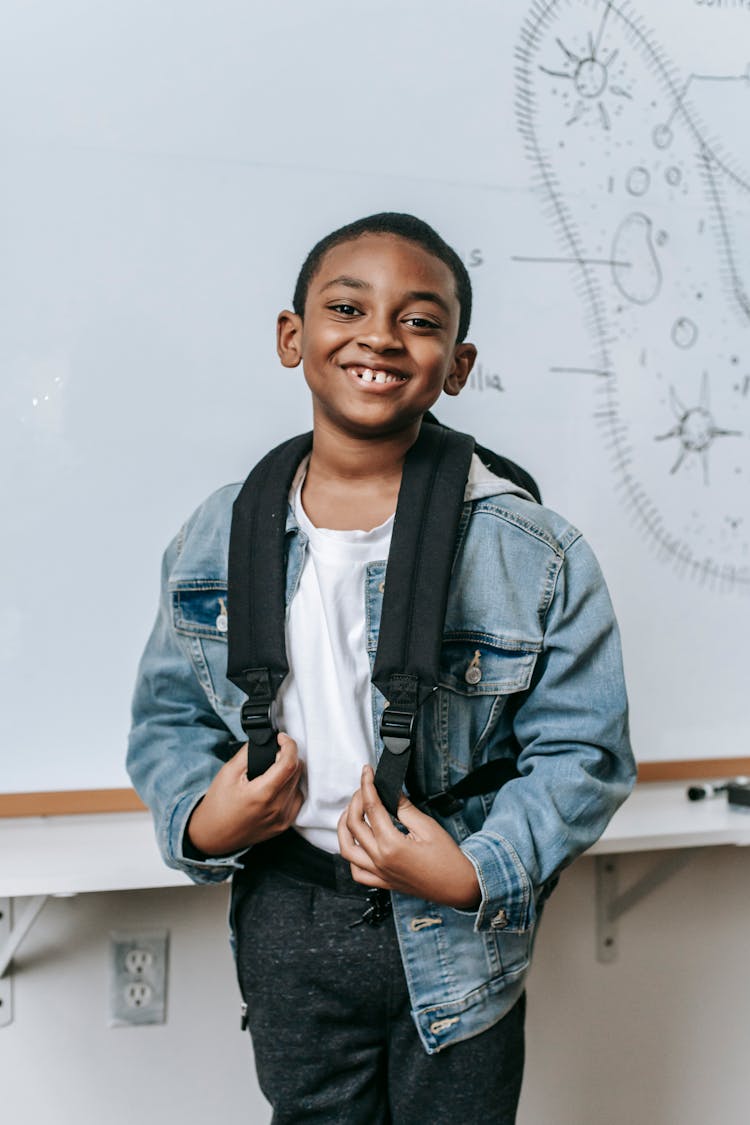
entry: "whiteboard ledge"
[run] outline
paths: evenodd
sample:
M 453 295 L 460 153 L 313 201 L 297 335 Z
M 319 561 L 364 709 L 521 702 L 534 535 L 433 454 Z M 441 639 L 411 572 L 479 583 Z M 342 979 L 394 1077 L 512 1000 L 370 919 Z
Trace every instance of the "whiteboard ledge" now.
M 40 816 L 77 815 L 75 814 L 144 811 L 145 807 L 131 787 L 119 789 L 98 789 L 70 791 L 30 792 L 0 794 L 0 818 Z
M 29 792 L 0 794 L 0 818 L 71 815 L 98 813 L 144 811 L 145 806 L 132 788 L 38 792 Z M 750 757 L 732 757 L 728 758 L 694 759 L 640 762 L 638 766 L 638 783 L 725 778 L 750 774 Z
M 750 774 L 750 757 L 731 757 L 727 758 L 691 759 L 664 761 L 647 761 L 638 763 L 638 782 L 656 782 L 678 780 L 696 780 L 724 778 Z

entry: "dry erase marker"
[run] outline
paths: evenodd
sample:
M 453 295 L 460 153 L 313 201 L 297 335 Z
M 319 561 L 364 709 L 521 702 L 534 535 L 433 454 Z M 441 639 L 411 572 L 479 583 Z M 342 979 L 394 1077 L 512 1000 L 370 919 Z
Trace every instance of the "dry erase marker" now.
M 749 780 L 747 777 L 738 777 L 727 782 L 719 784 L 705 783 L 688 787 L 687 792 L 688 799 L 692 801 L 698 801 L 716 796 L 727 791 L 730 785 L 747 785 Z
M 747 778 L 739 778 L 729 783 L 727 795 L 728 803 L 730 809 L 746 812 L 750 812 L 750 785 Z

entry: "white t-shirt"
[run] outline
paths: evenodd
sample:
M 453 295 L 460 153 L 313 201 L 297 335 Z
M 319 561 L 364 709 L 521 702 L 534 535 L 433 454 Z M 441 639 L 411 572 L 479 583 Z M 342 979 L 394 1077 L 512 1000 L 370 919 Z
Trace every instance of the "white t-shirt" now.
M 339 852 L 336 830 L 338 819 L 360 782 L 362 766 L 375 763 L 375 735 L 372 716 L 370 668 L 366 642 L 366 573 L 368 564 L 387 560 L 394 517 L 370 531 L 324 529 L 313 526 L 302 506 L 301 494 L 306 466 L 304 462 L 294 480 L 291 497 L 296 520 L 309 541 L 297 591 L 291 603 L 286 624 L 286 642 L 290 671 L 277 697 L 277 726 L 296 741 L 301 759 L 306 763 L 302 786 L 305 798 L 295 823 L 296 830 L 311 843 L 329 852 Z M 467 501 L 508 491 L 529 497 L 522 489 L 488 471 L 475 454 L 464 494 Z

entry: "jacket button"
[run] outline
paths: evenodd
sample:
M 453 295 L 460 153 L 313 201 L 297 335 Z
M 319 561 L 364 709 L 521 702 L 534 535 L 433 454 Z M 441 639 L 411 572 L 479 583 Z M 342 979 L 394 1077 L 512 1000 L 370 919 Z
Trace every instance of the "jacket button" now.
M 472 660 L 465 672 L 464 678 L 466 683 L 473 686 L 481 682 L 483 673 L 481 667 L 481 655 L 479 650 L 476 650 Z
M 503 929 L 507 927 L 508 923 L 507 912 L 501 908 L 491 920 L 490 925 L 492 929 Z

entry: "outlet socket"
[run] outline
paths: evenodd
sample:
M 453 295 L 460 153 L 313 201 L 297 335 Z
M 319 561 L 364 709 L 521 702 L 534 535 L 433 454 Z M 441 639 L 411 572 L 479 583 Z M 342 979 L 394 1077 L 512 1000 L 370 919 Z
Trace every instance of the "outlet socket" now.
M 111 934 L 111 954 L 109 1025 L 113 1027 L 131 1025 L 159 1024 L 165 1022 L 166 1006 L 168 931 L 153 931 L 148 933 L 130 933 L 116 932 Z

